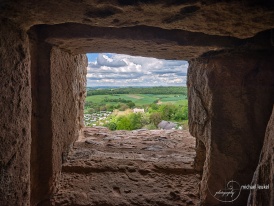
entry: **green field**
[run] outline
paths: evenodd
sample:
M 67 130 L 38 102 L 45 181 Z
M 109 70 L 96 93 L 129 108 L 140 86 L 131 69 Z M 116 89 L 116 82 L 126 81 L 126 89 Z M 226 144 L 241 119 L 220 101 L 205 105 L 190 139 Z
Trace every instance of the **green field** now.
M 188 114 L 187 87 L 152 87 L 150 88 L 127 88 L 88 90 L 85 105 L 85 111 L 86 117 L 85 121 L 87 125 L 104 125 L 112 130 L 131 130 L 143 128 L 150 129 L 157 129 L 158 124 L 163 120 L 176 122 L 177 127 L 187 128 Z M 143 113 L 133 113 L 132 109 L 137 108 L 135 107 L 144 109 Z M 100 117 L 98 120 L 98 114 Z
M 86 102 L 90 101 L 96 103 L 103 103 L 105 98 L 114 99 L 118 99 L 120 98 L 126 100 L 130 100 L 136 104 L 136 106 L 139 106 L 151 104 L 156 101 L 158 100 L 162 104 L 172 103 L 178 105 L 180 105 L 187 104 L 187 100 L 186 96 L 182 95 L 174 94 L 116 94 L 112 95 L 95 95 L 89 96 L 86 98 Z M 116 102 L 107 102 L 107 104 L 111 104 L 114 105 L 118 103 Z

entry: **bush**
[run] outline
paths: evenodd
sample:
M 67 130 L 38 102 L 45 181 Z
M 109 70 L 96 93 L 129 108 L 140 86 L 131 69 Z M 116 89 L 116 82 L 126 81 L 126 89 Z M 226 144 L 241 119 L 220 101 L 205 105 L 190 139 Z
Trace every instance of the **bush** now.
M 152 122 L 151 124 L 146 125 L 145 124 L 144 129 L 152 130 L 157 129 L 157 128 Z
M 127 104 L 122 103 L 120 104 L 119 105 L 119 109 L 120 111 L 124 111 L 130 108 L 129 107 Z
M 156 113 L 152 113 L 150 116 L 150 122 L 154 124 L 156 128 L 158 125 L 162 120 L 162 114 L 159 112 L 154 112 Z
M 109 122 L 111 123 L 107 123 L 105 126 L 107 127 L 112 131 L 116 130 L 117 126 L 115 122 Z
M 134 104 L 131 100 L 128 104 L 127 102 L 128 107 L 131 108 L 135 107 L 135 102 Z
M 131 130 L 131 127 L 130 122 L 127 116 L 119 116 L 116 123 L 117 127 L 116 129 L 119 130 Z

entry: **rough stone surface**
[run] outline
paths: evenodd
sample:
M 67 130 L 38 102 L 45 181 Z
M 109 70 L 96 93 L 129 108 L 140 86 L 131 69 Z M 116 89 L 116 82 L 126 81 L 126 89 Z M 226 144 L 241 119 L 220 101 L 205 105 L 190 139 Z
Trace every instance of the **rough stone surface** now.
M 189 126 L 191 134 L 203 142 L 206 148 L 206 157 L 200 194 L 202 203 L 210 205 L 217 205 L 222 203 L 211 196 L 221 189 L 231 180 L 235 180 L 241 185 L 250 184 L 259 159 L 260 152 L 263 144 L 265 129 L 270 116 L 274 100 L 274 86 L 273 53 L 222 53 L 203 59 L 199 59 L 191 62 L 188 75 L 189 99 Z M 244 205 L 247 201 L 248 191 L 242 191 L 241 195 L 233 203 L 237 205 Z
M 63 58 L 77 68 L 77 62 L 73 63 L 74 55 L 87 52 L 115 52 L 171 59 L 183 59 L 190 60 L 203 54 L 203 57 L 192 61 L 190 72 L 190 126 L 192 134 L 197 137 L 197 155 L 194 166 L 200 173 L 206 155 L 201 192 L 202 201 L 216 203 L 206 191 L 207 183 L 213 188 L 218 188 L 226 178 L 241 179 L 242 182 L 249 182 L 258 160 L 264 137 L 263 137 L 273 101 L 272 86 L 273 78 L 274 18 L 273 1 L 247 0 L 238 1 L 194 0 L 179 1 L 175 0 L 109 0 L 64 0 L 60 1 L 48 0 L 35 1 L 31 0 L 0 0 L 0 51 L 1 109 L 1 163 L 1 205 L 29 205 L 29 185 L 31 185 L 32 205 L 47 199 L 54 187 L 57 170 L 60 166 L 60 156 L 53 156 L 53 148 L 65 160 L 66 154 L 56 148 L 67 148 L 75 137 L 75 130 L 67 137 L 61 136 L 68 133 L 63 128 L 65 124 L 61 125 L 63 118 L 52 114 L 63 111 L 71 125 L 70 129 L 75 127 L 82 121 L 80 116 L 84 95 L 80 97 L 83 80 L 81 74 L 75 76 L 79 81 L 73 80 L 72 87 L 78 94 L 63 94 L 59 91 L 73 79 L 60 78 L 60 84 L 51 81 L 51 51 L 64 56 Z M 76 105 L 61 103 L 59 108 L 57 98 L 73 97 Z M 53 66 L 58 64 L 57 75 L 59 67 L 64 71 L 66 66 L 55 61 Z M 246 202 L 246 195 L 241 195 L 238 202 Z M 28 43 L 26 31 L 30 29 L 29 36 L 32 43 Z M 30 89 L 30 58 L 31 60 L 31 92 Z M 216 51 L 223 52 L 221 56 L 216 57 Z M 233 50 L 242 51 L 242 55 L 236 54 Z M 54 137 L 67 142 L 55 141 Z M 63 127 L 57 131 L 57 124 Z M 28 50 L 30 49 L 31 59 Z
M 83 109 L 84 107 L 86 82 L 87 60 L 86 55 L 72 55 L 54 47 L 51 51 L 51 76 L 52 110 L 52 116 L 51 118 L 52 122 L 53 140 L 52 144 L 53 170 L 53 176 L 54 184 L 56 184 L 57 178 L 61 170 L 61 166 L 66 160 L 68 152 L 72 143 L 78 139 L 84 124 L 83 119 Z
M 189 60 L 198 57 L 205 52 L 232 48 L 247 44 L 247 39 L 256 36 L 259 32 L 268 31 L 270 34 L 264 40 L 268 46 L 274 43 L 273 31 L 274 25 L 273 21 L 274 17 L 273 3 L 270 1 L 249 0 L 233 1 L 220 1 L 212 0 L 208 1 L 190 0 L 183 1 L 173 0 L 162 0 L 156 1 L 146 0 L 131 0 L 127 1 L 121 0 L 105 1 L 91 0 L 79 0 L 45 1 L 23 0 L 19 2 L 14 0 L 2 0 L 0 11 L 0 17 L 8 18 L 15 22 L 23 28 L 27 30 L 34 26 L 39 26 L 47 36 L 46 41 L 65 50 L 75 54 L 80 54 L 90 52 L 112 52 L 146 56 L 169 59 L 182 59 Z
M 103 52 L 124 53 L 132 55 L 137 55 L 167 59 L 190 60 L 198 57 L 206 52 L 239 48 L 251 50 L 273 50 L 273 31 L 269 30 L 259 33 L 251 38 L 243 39 L 227 36 L 209 35 L 199 32 L 193 32 L 175 29 L 165 29 L 149 26 L 140 26 L 116 28 L 112 27 L 88 26 L 90 25 L 71 23 L 63 23 L 65 24 L 51 25 L 39 25 L 35 27 L 40 33 L 44 40 L 49 44 L 57 46 L 62 49 L 74 54 L 77 54 L 93 52 Z
M 27 29 L 34 25 L 43 24 L 58 24 L 66 22 L 75 22 L 94 26 L 107 27 L 129 27 L 139 25 L 143 25 L 168 29 L 176 29 L 194 32 L 200 32 L 210 35 L 231 36 L 241 38 L 251 37 L 261 31 L 272 29 L 274 26 L 273 18 L 274 20 L 273 1 L 247 0 L 220 1 L 212 0 L 202 1 L 204 0 L 186 0 L 182 1 L 176 0 L 103 0 L 64 0 L 60 1 L 50 0 L 43 0 L 39 1 L 31 0 L 23 0 L 19 1 L 11 0 L 1 0 L 1 16 L 6 17 L 16 22 Z
M 202 173 L 203 172 L 203 168 L 206 157 L 206 149 L 203 142 L 201 140 L 197 139 L 196 140 L 196 145 L 195 150 L 196 148 L 196 154 L 194 164 L 194 168 L 198 171 Z
M 61 169 L 61 165 L 65 160 L 69 147 L 80 135 L 83 124 L 83 107 L 85 96 L 85 91 L 87 59 L 85 55 L 72 55 L 41 41 L 36 31 L 31 31 L 29 34 L 31 41 L 32 71 L 32 97 L 33 101 L 32 108 L 32 139 L 31 162 L 31 205 L 35 205 L 43 201 L 46 202 L 54 189 Z
M 175 29 L 171 30 L 145 26 L 138 26 L 122 28 L 114 28 L 94 27 L 82 24 L 66 23 L 67 24 L 55 25 L 52 26 L 46 25 L 37 26 L 39 30 L 46 42 L 58 46 L 58 47 L 75 54 L 93 52 L 102 52 L 125 53 L 127 54 L 161 58 L 168 59 L 183 59 L 188 60 L 192 58 L 197 57 L 208 51 L 212 51 L 232 48 L 241 45 L 246 45 L 248 41 L 235 38 L 212 35 L 208 35 L 201 33 L 197 33 Z
M 51 190 L 49 185 L 52 185 L 53 165 L 52 164 L 52 133 L 51 110 L 51 99 L 50 76 L 50 52 L 52 47 L 46 43 L 40 42 L 37 38 L 36 33 L 32 33 L 30 39 L 31 65 L 31 76 L 32 98 L 32 106 L 31 129 L 31 169 L 30 167 L 31 175 L 31 205 L 35 205 L 39 202 L 46 199 Z
M 252 184 L 250 185 L 257 185 L 257 190 L 251 190 L 251 195 L 250 193 L 248 205 L 257 206 L 270 206 L 274 205 L 274 109 L 273 111 L 270 120 L 269 120 L 265 136 L 264 144 L 262 150 L 259 164 L 254 174 Z M 262 186 L 266 185 L 267 186 L 268 185 L 270 187 L 262 189 L 258 187 L 258 185 Z
M 52 205 L 102 205 L 106 206 L 115 205 L 163 205 L 170 206 L 197 205 L 199 201 L 198 196 L 198 185 L 200 176 L 194 169 L 193 164 L 195 153 L 195 139 L 190 135 L 188 131 L 172 130 L 145 130 L 123 131 L 110 131 L 106 128 L 102 127 L 87 128 L 84 129 L 85 138 L 75 143 L 68 157 L 67 162 L 63 165 L 60 184 L 51 201 Z
M 28 46 L 28 39 L 26 34 L 11 22 L 4 20 L 5 21 L 0 20 L 0 205 L 4 206 L 17 205 L 29 205 L 30 191 L 30 155 L 31 133 L 31 98 L 30 75 L 30 56 Z

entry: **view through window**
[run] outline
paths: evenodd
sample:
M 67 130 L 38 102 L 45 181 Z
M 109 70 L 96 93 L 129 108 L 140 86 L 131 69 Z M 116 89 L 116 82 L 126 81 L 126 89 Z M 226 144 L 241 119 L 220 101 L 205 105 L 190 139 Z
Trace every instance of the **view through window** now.
M 103 126 L 107 127 L 111 130 L 162 129 L 187 129 L 188 121 L 187 93 L 186 82 L 188 61 L 167 60 L 120 54 L 100 53 L 94 53 L 92 54 L 87 54 L 89 60 L 87 75 L 87 96 L 85 106 L 85 126 Z
M 66 194 L 82 194 L 74 198 L 78 205 L 162 205 L 172 206 L 177 205 L 197 205 L 199 201 L 198 188 L 201 177 L 200 171 L 196 170 L 194 164 L 194 159 L 196 155 L 195 146 L 195 138 L 191 136 L 188 130 L 188 109 L 186 81 L 188 62 L 184 61 L 177 61 L 126 55 L 104 53 L 106 54 L 88 54 L 89 63 L 87 73 L 87 94 L 85 106 L 85 122 L 86 126 L 83 130 L 83 137 L 74 143 L 73 149 L 68 156 L 80 173 L 72 173 L 66 174 L 65 179 L 60 182 L 61 188 L 65 188 Z

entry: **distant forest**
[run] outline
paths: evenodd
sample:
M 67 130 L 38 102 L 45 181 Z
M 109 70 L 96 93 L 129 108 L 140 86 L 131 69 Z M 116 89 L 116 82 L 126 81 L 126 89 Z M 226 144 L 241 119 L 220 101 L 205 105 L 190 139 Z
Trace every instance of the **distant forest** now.
M 123 94 L 176 94 L 187 95 L 187 87 L 179 86 L 171 86 L 165 87 L 162 86 L 158 87 L 129 87 L 123 88 L 103 89 L 97 89 L 87 88 L 87 96 L 98 95 L 104 95 Z

